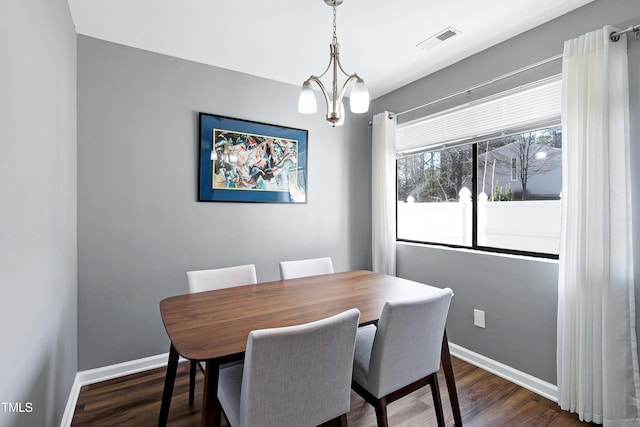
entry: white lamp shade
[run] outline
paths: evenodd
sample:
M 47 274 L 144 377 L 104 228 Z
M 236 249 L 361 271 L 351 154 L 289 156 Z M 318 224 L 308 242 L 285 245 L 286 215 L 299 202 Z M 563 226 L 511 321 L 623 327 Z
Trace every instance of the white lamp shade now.
M 306 81 L 303 85 L 299 96 L 298 105 L 298 111 L 303 114 L 312 114 L 317 111 L 317 107 L 316 98 L 312 88 L 310 82 Z
M 369 93 L 368 89 L 366 85 L 362 79 L 358 78 L 351 91 L 350 98 L 350 108 L 353 113 L 364 113 L 368 111 L 369 103 Z

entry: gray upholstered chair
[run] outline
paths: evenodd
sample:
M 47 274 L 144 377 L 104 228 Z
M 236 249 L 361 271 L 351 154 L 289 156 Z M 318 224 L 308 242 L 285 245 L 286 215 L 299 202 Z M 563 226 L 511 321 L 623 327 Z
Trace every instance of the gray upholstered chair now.
M 331 317 L 313 322 L 295 326 L 258 330 L 250 332 L 247 342 L 244 364 L 221 368 L 219 374 L 218 403 L 224 412 L 231 427 L 309 427 L 331 422 L 347 427 L 346 413 L 350 410 L 350 388 L 355 339 L 360 312 L 356 309 L 352 309 Z
M 374 406 L 379 427 L 388 426 L 386 405 L 428 384 L 431 385 L 438 426 L 444 426 L 444 417 L 438 388 L 437 373 L 439 369 L 442 344 L 446 320 L 451 299 L 453 294 L 450 288 L 444 288 L 431 296 L 399 301 L 389 301 L 384 306 L 377 326 L 371 325 L 360 328 L 357 333 L 352 388 L 368 402 Z
M 191 271 L 187 272 L 189 291 L 191 293 L 207 291 L 257 283 L 257 278 L 254 264 L 243 265 L 223 268 Z M 204 370 L 203 365 L 195 361 L 190 361 L 190 368 L 189 401 L 190 406 L 194 401 L 195 383 L 196 367 L 199 366 L 201 370 Z
M 310 259 L 292 261 L 286 261 L 280 262 L 280 272 L 282 280 L 319 275 L 332 273 L 334 272 L 331 258 L 327 257 Z
M 188 283 L 190 293 L 206 291 L 257 283 L 255 264 L 243 265 L 223 268 L 204 270 L 191 271 L 187 272 Z

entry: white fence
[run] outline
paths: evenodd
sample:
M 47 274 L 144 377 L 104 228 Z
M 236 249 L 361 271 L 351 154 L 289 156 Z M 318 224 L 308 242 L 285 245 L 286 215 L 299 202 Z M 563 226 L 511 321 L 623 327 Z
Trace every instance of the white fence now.
M 492 202 L 487 200 L 483 192 L 478 200 L 478 245 L 508 249 L 555 254 L 559 253 L 561 218 L 561 200 Z M 398 216 L 397 235 L 399 239 L 471 246 L 472 238 L 472 205 L 469 191 L 463 188 L 459 202 L 441 203 L 398 203 Z

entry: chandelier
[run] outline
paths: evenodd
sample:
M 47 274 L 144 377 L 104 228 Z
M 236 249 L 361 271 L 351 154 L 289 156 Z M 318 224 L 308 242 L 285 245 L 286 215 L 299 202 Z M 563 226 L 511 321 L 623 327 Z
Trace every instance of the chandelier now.
M 336 7 L 344 2 L 342 0 L 324 0 L 325 3 L 333 8 L 333 36 L 330 46 L 330 60 L 328 66 L 320 76 L 312 75 L 303 83 L 298 102 L 299 113 L 310 114 L 317 112 L 316 98 L 311 83 L 316 83 L 324 96 L 327 106 L 327 120 L 332 127 L 341 126 L 344 122 L 345 111 L 343 102 L 343 98 L 348 87 L 352 85 L 351 93 L 349 97 L 351 113 L 364 113 L 368 111 L 369 103 L 369 92 L 364 80 L 355 73 L 350 75 L 343 70 L 339 57 L 339 47 L 336 32 Z M 320 79 L 327 74 L 331 69 L 333 78 L 330 95 Z M 347 78 L 338 91 L 338 70 Z

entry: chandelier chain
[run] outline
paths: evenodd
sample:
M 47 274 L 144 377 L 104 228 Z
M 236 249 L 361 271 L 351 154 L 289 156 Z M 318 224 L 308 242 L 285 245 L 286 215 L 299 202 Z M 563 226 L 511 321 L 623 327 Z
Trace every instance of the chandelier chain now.
M 333 39 L 334 43 L 337 42 L 336 20 L 336 5 L 334 1 L 333 8 Z

